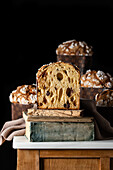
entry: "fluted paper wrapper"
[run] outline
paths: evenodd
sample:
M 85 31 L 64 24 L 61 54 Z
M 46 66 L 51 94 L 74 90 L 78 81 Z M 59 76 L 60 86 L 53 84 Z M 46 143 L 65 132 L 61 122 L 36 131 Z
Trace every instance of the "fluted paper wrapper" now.
M 77 65 L 80 70 L 81 75 L 85 74 L 85 73 L 87 70 L 92 68 L 92 56 L 83 56 L 69 55 L 57 55 L 57 61 L 60 61 L 73 64 Z
M 28 108 L 29 110 L 31 108 L 35 105 L 33 104 L 26 104 L 28 105 L 16 103 L 11 103 L 11 110 L 12 114 L 11 112 L 12 116 L 12 120 L 15 120 L 19 118 L 22 118 L 22 113 L 23 111 L 26 112 Z

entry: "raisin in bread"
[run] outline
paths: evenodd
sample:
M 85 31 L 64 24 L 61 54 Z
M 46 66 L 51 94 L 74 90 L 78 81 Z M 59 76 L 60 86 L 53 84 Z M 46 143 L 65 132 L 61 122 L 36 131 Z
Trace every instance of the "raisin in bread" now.
M 50 63 L 49 65 L 45 65 L 41 67 L 38 71 L 36 75 L 37 87 L 37 106 L 38 108 L 47 109 L 79 109 L 80 103 L 80 73 L 78 67 L 72 65 L 68 63 L 61 62 L 58 62 L 54 63 Z
M 96 105 L 99 106 L 113 107 L 113 90 L 109 89 L 105 90 L 103 92 L 99 93 L 97 93 L 95 97 Z

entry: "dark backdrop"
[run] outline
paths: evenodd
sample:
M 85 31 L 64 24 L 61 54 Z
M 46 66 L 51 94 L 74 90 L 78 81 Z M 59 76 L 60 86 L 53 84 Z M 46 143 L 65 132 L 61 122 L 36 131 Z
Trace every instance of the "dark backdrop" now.
M 113 7 L 111 1 L 108 0 L 99 2 L 95 0 L 91 1 L 87 1 L 79 0 L 75 1 L 47 0 L 49 1 L 43 0 L 39 1 L 33 0 L 11 0 L 13 1 L 4 2 L 1 18 L 1 43 L 2 41 L 1 50 L 1 84 L 1 96 L 2 94 L 1 109 L 0 128 L 2 128 L 4 122 L 11 119 L 11 112 L 10 108 L 9 95 L 11 91 L 15 89 L 18 85 L 35 83 L 35 78 L 37 70 L 42 65 L 56 60 L 56 55 L 55 51 L 58 45 L 63 42 L 69 40 L 74 39 L 84 41 L 93 46 L 94 55 L 93 56 L 93 68 L 101 70 L 108 72 L 113 75 L 113 64 L 112 60 L 113 56 L 112 52 L 113 48 Z M 3 169 L 16 169 L 16 151 L 12 147 L 12 142 L 5 142 L 0 148 L 1 163 L 6 162 Z

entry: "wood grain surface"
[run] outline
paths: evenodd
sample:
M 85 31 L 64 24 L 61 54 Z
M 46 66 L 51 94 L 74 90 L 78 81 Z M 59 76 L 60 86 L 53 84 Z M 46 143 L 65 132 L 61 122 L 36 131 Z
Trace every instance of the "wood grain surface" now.
M 99 150 L 101 149 L 96 150 L 92 149 L 88 150 L 87 149 L 77 150 L 35 150 L 19 149 L 17 153 L 17 170 L 60 170 L 113 170 L 113 165 L 111 160 L 113 160 L 113 150 Z
M 39 170 L 39 151 L 37 150 L 27 150 L 21 149 L 23 150 L 18 150 L 17 155 L 18 156 L 17 163 L 17 170 Z
M 43 170 L 98 170 L 99 168 L 99 159 L 83 159 L 77 158 L 79 159 L 44 159 L 43 162 Z

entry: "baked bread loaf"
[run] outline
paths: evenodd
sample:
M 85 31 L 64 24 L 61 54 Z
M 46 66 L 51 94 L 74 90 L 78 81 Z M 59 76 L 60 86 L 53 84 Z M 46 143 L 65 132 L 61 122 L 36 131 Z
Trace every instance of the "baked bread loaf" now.
M 91 70 L 87 70 L 85 74 L 81 76 L 81 87 L 86 87 L 101 88 L 113 88 L 113 77 L 110 77 L 112 76 L 108 73 L 104 73 L 104 72 L 99 70 L 99 71 L 92 70 L 91 72 Z
M 60 44 L 56 50 L 57 57 L 57 61 L 61 61 L 67 63 L 69 63 L 77 65 L 80 71 L 80 74 L 83 75 L 86 71 L 87 69 L 92 68 L 92 54 L 93 56 L 92 48 L 93 47 L 89 46 L 83 41 L 69 40 L 71 41 L 62 42 L 64 43 Z
M 87 42 L 82 41 L 70 40 L 71 41 L 62 42 L 64 43 L 60 44 L 56 50 L 56 54 L 59 55 L 69 55 L 84 56 L 92 56 L 93 52 L 92 51 L 92 46 L 89 46 L 85 43 Z
M 33 85 L 26 85 L 18 86 L 16 90 L 12 91 L 12 92 L 9 97 L 10 102 L 13 103 L 26 104 L 30 104 L 34 103 L 32 104 L 36 103 L 37 99 L 36 94 L 36 85 L 32 84 Z
M 103 92 L 99 93 L 98 92 L 95 96 L 96 105 L 99 106 L 113 107 L 113 90 L 109 89 L 105 90 Z
M 68 63 L 61 62 L 58 62 L 54 63 L 50 63 L 49 65 L 45 65 L 41 67 L 38 71 L 36 75 L 37 87 L 37 106 L 38 108 L 47 109 L 79 109 L 80 103 L 80 73 L 78 67 L 72 65 Z

